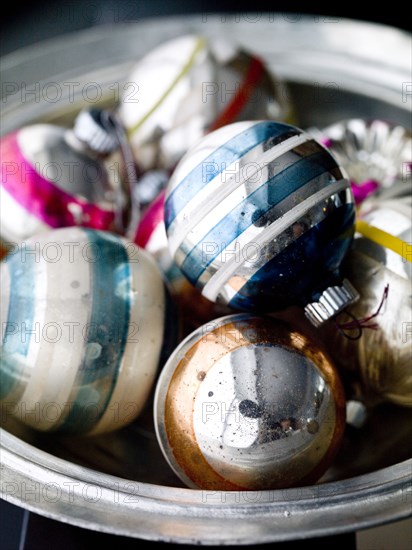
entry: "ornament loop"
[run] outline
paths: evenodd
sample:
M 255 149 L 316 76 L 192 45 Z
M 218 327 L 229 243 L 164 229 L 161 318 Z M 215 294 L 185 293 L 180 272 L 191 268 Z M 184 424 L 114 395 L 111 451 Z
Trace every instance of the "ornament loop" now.
M 362 331 L 366 328 L 376 330 L 380 327 L 377 323 L 369 323 L 369 321 L 379 315 L 384 304 L 387 299 L 389 291 L 389 284 L 387 284 L 383 292 L 382 298 L 377 310 L 369 316 L 359 319 L 356 318 L 353 314 L 346 310 L 344 312 L 353 320 L 346 323 L 338 323 L 335 319 L 335 324 L 339 331 L 347 338 L 351 340 L 358 340 L 362 335 Z M 345 331 L 350 330 L 358 329 L 359 333 L 353 337 L 348 335 Z

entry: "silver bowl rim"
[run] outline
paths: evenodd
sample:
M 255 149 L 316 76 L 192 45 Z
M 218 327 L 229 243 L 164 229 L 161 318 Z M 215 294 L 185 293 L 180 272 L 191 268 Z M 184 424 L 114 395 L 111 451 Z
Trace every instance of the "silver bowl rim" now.
M 342 480 L 303 487 L 279 490 L 236 492 L 207 491 L 165 486 L 127 480 L 72 463 L 43 451 L 0 429 L 2 469 L 2 497 L 12 503 L 54 519 L 98 531 L 138 538 L 196 544 L 250 544 L 329 535 L 363 529 L 403 519 L 412 516 L 411 505 L 412 459 L 369 473 Z M 173 525 L 188 522 L 188 536 L 174 532 Z M 248 532 L 242 532 L 239 522 L 247 520 Z M 76 501 L 81 505 L 73 506 Z

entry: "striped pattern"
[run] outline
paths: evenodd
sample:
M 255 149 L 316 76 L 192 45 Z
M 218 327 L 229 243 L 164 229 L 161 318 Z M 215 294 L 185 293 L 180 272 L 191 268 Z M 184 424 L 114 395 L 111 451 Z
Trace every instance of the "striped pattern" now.
M 407 279 L 412 280 L 412 195 L 389 200 L 382 200 L 370 201 L 358 209 L 357 215 L 356 230 L 354 248 L 373 259 L 385 265 L 385 267 L 399 276 Z
M 114 202 L 106 199 L 106 195 L 109 190 L 108 176 L 102 164 L 75 151 L 65 141 L 65 128 L 44 124 L 35 124 L 4 136 L 1 140 L 2 166 L 2 175 L 0 187 L 1 197 L 1 236 L 10 241 L 20 241 L 51 228 L 67 227 L 77 225 L 99 229 L 110 229 L 114 223 Z
M 229 125 L 208 135 L 181 160 L 170 181 L 165 203 L 165 218 L 170 250 L 176 263 L 188 279 L 199 288 L 208 299 L 228 303 L 233 307 L 248 308 L 278 308 L 270 296 L 275 297 L 282 290 L 281 301 L 303 305 L 310 301 L 316 286 L 335 272 L 347 250 L 353 234 L 354 216 L 354 205 L 349 183 L 331 155 L 309 135 L 290 125 L 269 121 L 249 122 Z M 292 282 L 296 287 L 284 293 Z M 274 264 L 281 260 L 281 267 Z M 296 273 L 300 279 L 296 284 Z
M 187 35 L 168 41 L 150 52 L 136 65 L 129 78 L 119 109 L 119 115 L 128 133 L 139 163 L 145 171 L 154 167 L 173 168 L 184 153 L 206 133 L 239 120 L 259 119 L 268 117 L 270 112 L 276 114 L 277 119 L 283 120 L 289 117 L 289 107 L 284 91 L 262 61 L 229 41 L 220 39 L 206 40 L 203 36 Z
M 205 40 L 198 36 L 191 45 L 190 43 L 190 49 L 186 60 L 186 51 L 183 58 L 180 62 L 183 64 L 174 75 L 172 71 L 172 78 L 163 90 L 157 86 L 153 89 L 161 93 L 151 104 L 150 108 L 143 115 L 128 131 L 129 135 L 131 135 L 139 129 L 167 99 L 181 82 L 190 72 L 195 65 L 199 55 L 203 57 L 205 54 Z M 169 46 L 163 46 L 161 50 L 164 56 L 165 49 L 169 50 Z M 151 59 L 151 63 L 156 66 L 156 59 Z M 153 94 L 153 90 L 151 88 L 149 94 Z M 144 108 L 146 110 L 146 103 Z
M 2 317 L 1 402 L 14 405 L 14 413 L 20 420 L 40 430 L 57 430 L 73 433 L 95 433 L 113 430 L 133 420 L 145 404 L 154 382 L 167 329 L 165 291 L 161 275 L 152 258 L 138 247 L 112 234 L 88 229 L 71 228 L 57 230 L 25 242 L 17 252 L 7 257 L 1 266 L 2 286 Z
M 8 270 L 2 270 L 1 286 L 2 298 L 2 319 L 6 314 L 7 324 L 2 323 L 2 359 L 0 394 L 0 400 L 17 393 L 21 393 L 26 383 L 25 377 L 27 370 L 30 353 L 30 334 L 38 321 L 35 310 L 33 300 L 26 300 L 25 292 L 31 295 L 40 294 L 41 290 L 37 283 L 35 257 L 28 253 L 24 268 L 16 262 L 9 262 L 10 266 Z M 24 294 L 18 289 L 25 289 Z

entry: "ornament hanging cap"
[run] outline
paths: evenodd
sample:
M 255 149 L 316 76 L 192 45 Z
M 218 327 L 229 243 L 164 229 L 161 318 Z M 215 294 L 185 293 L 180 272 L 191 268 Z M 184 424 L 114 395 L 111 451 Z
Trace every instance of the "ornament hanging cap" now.
M 114 128 L 110 122 L 108 117 L 105 118 L 105 111 L 95 108 L 91 108 L 80 112 L 75 121 L 73 129 L 74 134 L 78 139 L 87 144 L 90 149 L 98 153 L 110 153 L 119 147 L 119 142 Z
M 318 301 L 307 304 L 304 309 L 306 317 L 310 320 L 311 323 L 317 327 L 343 310 L 348 306 L 359 299 L 359 294 L 347 279 L 343 279 L 341 286 L 332 286 L 323 291 Z

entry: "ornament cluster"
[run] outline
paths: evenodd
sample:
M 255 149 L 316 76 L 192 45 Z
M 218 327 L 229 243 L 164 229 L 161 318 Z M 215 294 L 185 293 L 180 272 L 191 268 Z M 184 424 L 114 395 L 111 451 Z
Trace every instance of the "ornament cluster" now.
M 412 255 L 411 132 L 392 121 L 357 119 L 337 121 L 326 128 L 300 128 L 287 88 L 260 57 L 227 40 L 188 35 L 163 44 L 138 61 L 127 80 L 139 86 L 139 102 L 131 101 L 128 92 L 111 108 L 81 110 L 70 128 L 36 122 L 1 137 L 1 321 L 0 406 L 19 421 L 44 432 L 91 436 L 124 428 L 150 407 L 158 444 L 171 469 L 188 487 L 218 490 L 259 490 L 290 487 L 317 482 L 333 463 L 345 435 L 347 400 L 356 398 L 371 412 L 378 402 L 412 407 L 411 344 L 411 263 Z

